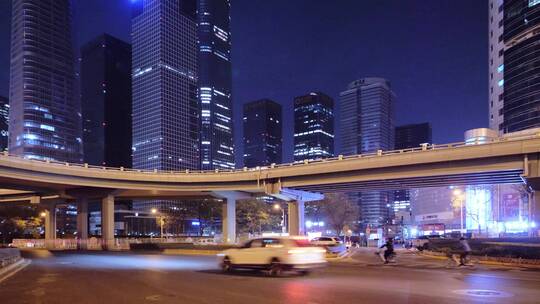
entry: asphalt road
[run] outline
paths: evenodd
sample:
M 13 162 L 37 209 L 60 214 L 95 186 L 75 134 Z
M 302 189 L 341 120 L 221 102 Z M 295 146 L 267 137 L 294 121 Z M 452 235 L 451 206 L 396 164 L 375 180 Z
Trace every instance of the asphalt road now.
M 33 261 L 29 266 L 0 284 L 0 303 L 99 303 L 191 303 L 262 303 L 321 304 L 330 303 L 540 303 L 540 272 L 508 268 L 445 269 L 443 262 L 406 254 L 400 254 L 397 265 L 382 266 L 373 254 L 360 252 L 352 258 L 340 263 L 333 263 L 328 267 L 306 277 L 291 275 L 280 278 L 272 278 L 256 272 L 238 272 L 234 274 L 223 274 L 218 271 L 216 258 L 208 256 L 170 256 L 146 254 L 111 253 L 50 253 L 46 251 L 36 251 L 25 255 Z

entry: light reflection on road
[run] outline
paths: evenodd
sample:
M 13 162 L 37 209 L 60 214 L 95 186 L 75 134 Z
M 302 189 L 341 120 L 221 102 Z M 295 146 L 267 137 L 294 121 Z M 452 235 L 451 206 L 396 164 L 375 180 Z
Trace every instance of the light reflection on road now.
M 56 262 L 57 266 L 98 269 L 135 270 L 133 269 L 144 270 L 200 270 L 217 269 L 217 259 L 215 262 L 193 259 L 184 259 L 177 257 L 154 255 L 142 255 L 90 254 L 82 254 L 72 255 L 69 254 L 57 256 L 58 261 Z M 40 263 L 40 259 L 35 262 Z M 44 259 L 42 262 L 45 263 Z

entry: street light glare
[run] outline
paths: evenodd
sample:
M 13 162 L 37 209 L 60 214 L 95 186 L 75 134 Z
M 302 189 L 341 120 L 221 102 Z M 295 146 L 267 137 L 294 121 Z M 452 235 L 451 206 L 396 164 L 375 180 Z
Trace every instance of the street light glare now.
M 280 205 L 276 203 L 276 204 L 273 205 L 273 207 L 276 211 L 277 210 L 281 209 L 281 206 Z
M 453 194 L 457 196 L 461 194 L 463 192 L 459 189 L 455 189 L 453 192 Z
M 40 215 L 41 217 L 45 217 L 46 215 L 46 213 L 45 212 L 41 212 Z
M 152 208 L 151 211 L 152 214 L 156 214 L 157 213 L 157 209 L 156 208 Z

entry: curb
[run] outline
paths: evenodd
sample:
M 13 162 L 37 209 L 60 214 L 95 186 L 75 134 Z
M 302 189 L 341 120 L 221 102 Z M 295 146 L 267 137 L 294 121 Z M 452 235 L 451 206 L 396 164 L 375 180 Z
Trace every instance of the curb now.
M 516 267 L 525 268 L 536 269 L 540 269 L 540 265 L 521 263 L 514 263 L 502 262 L 494 261 L 482 260 L 478 259 L 475 261 L 479 264 L 494 266 L 501 266 Z M 424 253 L 423 253 L 418 253 L 422 256 L 434 259 L 445 260 L 448 258 L 444 256 L 433 255 Z M 473 258 L 477 258 L 478 257 L 472 256 Z
M 208 255 L 206 256 L 216 255 L 222 251 L 212 250 L 199 250 L 179 249 L 166 249 L 162 251 L 162 254 L 169 255 Z
M 30 260 L 23 259 L 21 258 L 16 262 L 2 269 L 0 269 L 0 284 L 21 270 L 28 266 L 31 262 Z

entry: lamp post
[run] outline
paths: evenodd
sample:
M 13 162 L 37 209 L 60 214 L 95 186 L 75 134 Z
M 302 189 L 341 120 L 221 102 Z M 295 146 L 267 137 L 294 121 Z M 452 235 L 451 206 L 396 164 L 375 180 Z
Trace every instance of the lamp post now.
M 460 189 L 456 189 L 453 191 L 454 199 L 454 200 L 458 200 L 460 205 L 460 234 L 463 234 L 464 225 L 463 208 L 463 195 L 461 190 Z
M 285 233 L 285 211 L 281 206 L 281 205 L 277 203 L 273 205 L 273 209 L 277 211 L 277 210 L 281 210 L 282 214 L 282 222 L 281 220 L 282 233 Z
M 161 214 L 157 217 L 159 218 L 160 226 L 160 238 L 163 239 L 163 217 Z M 151 211 L 152 214 L 156 215 L 158 211 L 157 210 L 156 208 L 152 208 Z

